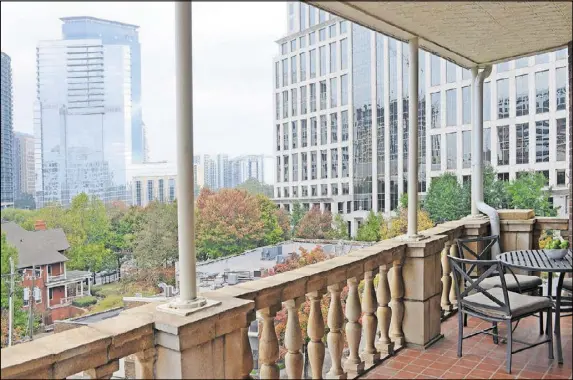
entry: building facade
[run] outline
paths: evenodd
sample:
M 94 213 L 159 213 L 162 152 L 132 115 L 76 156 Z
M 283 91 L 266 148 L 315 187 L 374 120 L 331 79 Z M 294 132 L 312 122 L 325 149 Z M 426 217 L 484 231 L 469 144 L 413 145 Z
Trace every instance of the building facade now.
M 13 132 L 13 97 L 11 59 L 6 53 L 1 52 L 1 120 L 0 143 L 0 199 L 1 207 L 12 207 L 14 202 L 13 167 L 13 154 L 12 150 Z
M 129 88 L 130 100 L 132 105 L 131 110 L 131 147 L 132 149 L 131 156 L 134 163 L 140 163 L 145 161 L 146 157 L 146 138 L 144 130 L 144 125 L 142 117 L 141 94 L 141 46 L 139 40 L 139 26 L 130 24 L 91 17 L 80 16 L 78 17 L 65 17 L 60 19 L 63 21 L 62 30 L 62 39 L 67 40 L 73 40 L 96 39 L 101 40 L 102 45 L 117 45 L 127 47 L 130 54 L 130 66 L 131 78 Z
M 150 162 L 130 165 L 128 169 L 128 191 L 130 195 L 129 202 L 133 205 L 143 207 L 147 206 L 150 202 L 155 201 L 166 203 L 174 201 L 177 196 L 177 186 L 176 182 L 177 174 L 176 166 L 174 164 L 164 161 L 158 162 Z
M 82 192 L 96 196 L 106 203 L 126 199 L 126 168 L 132 161 L 132 140 L 131 53 L 128 45 L 104 45 L 101 39 L 76 40 L 40 41 L 37 47 L 37 99 L 34 105 L 34 132 L 36 141 L 35 156 L 36 188 L 36 206 L 42 207 L 50 203 L 68 205 L 73 197 Z
M 21 198 L 24 194 L 33 195 L 35 194 L 35 159 L 34 155 L 35 141 L 33 135 L 17 132 L 15 132 L 13 141 L 14 183 L 14 195 L 15 199 Z
M 407 191 L 408 115 L 408 46 L 402 42 L 333 16 L 303 3 L 288 2 L 288 35 L 278 41 L 279 53 L 274 60 L 274 90 L 275 118 L 273 147 L 276 160 L 275 201 L 289 210 L 292 203 L 298 201 L 307 209 L 314 205 L 343 214 L 353 235 L 370 210 L 391 214 L 398 206 L 400 196 Z M 567 141 L 567 53 L 566 49 L 496 65 L 484 86 L 484 159 L 494 167 L 500 179 L 512 180 L 522 171 L 539 170 L 546 176 L 553 191 L 553 201 L 562 214 L 566 213 L 568 168 Z M 423 197 L 432 178 L 446 172 L 456 173 L 460 182 L 469 180 L 471 169 L 471 72 L 421 50 L 419 57 L 419 99 L 418 126 L 419 142 L 419 190 Z

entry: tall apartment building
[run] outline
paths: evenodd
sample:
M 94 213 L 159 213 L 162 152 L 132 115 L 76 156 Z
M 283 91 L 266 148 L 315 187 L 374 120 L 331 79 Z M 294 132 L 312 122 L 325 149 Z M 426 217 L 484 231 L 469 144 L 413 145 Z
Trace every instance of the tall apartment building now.
M 342 214 L 353 236 L 370 209 L 390 214 L 397 208 L 400 195 L 407 191 L 408 124 L 408 46 L 404 43 L 334 16 L 303 3 L 288 2 L 288 35 L 278 41 L 279 53 L 274 60 L 274 82 L 275 126 L 273 147 L 276 160 L 275 201 L 287 209 L 297 200 L 306 208 L 316 205 Z M 566 153 L 568 116 L 567 109 L 567 51 L 562 50 L 496 65 L 484 86 L 484 159 L 492 164 L 504 181 L 514 179 L 521 171 L 534 170 L 544 173 L 553 189 L 553 201 L 566 213 L 568 165 L 570 158 Z M 431 179 L 447 171 L 456 174 L 461 182 L 469 179 L 471 168 L 471 72 L 421 50 L 419 57 L 419 191 L 423 196 Z
M 212 190 L 217 190 L 219 187 L 219 179 L 217 169 L 217 164 L 216 160 L 212 159 L 210 155 L 203 155 L 203 159 L 204 179 L 206 187 Z
M 13 141 L 14 183 L 14 195 L 15 199 L 20 199 L 24 194 L 35 195 L 35 141 L 34 136 L 26 133 L 15 132 Z
M 1 120 L 0 143 L 0 198 L 1 208 L 13 206 L 14 200 L 13 171 L 13 154 L 12 150 L 13 134 L 13 108 L 12 79 L 11 58 L 5 53 L 1 51 Z
M 35 160 L 36 184 L 36 206 L 42 207 L 52 202 L 67 206 L 74 196 L 82 192 L 96 196 L 106 203 L 118 200 L 126 201 L 127 167 L 132 161 L 132 141 L 131 50 L 128 45 L 105 44 L 102 39 L 75 39 L 71 40 L 42 41 L 37 44 L 37 97 L 34 107 L 34 130 L 36 142 Z
M 231 188 L 231 169 L 228 154 L 217 154 L 216 159 L 217 181 L 217 188 Z
M 128 95 L 132 104 L 130 121 L 131 123 L 131 157 L 134 163 L 140 163 L 146 160 L 146 139 L 142 117 L 141 94 L 141 46 L 139 40 L 139 26 L 125 23 L 85 16 L 60 18 L 63 22 L 62 29 L 62 39 L 67 40 L 80 40 L 93 39 L 100 40 L 102 45 L 109 46 L 113 45 L 126 47 L 129 52 L 130 58 L 129 67 L 130 65 L 131 79 L 128 88 L 129 88 Z
M 264 183 L 264 155 L 246 155 L 233 158 L 230 162 L 230 174 L 231 178 L 230 183 L 230 187 L 235 187 L 243 183 L 249 179 L 253 178 L 262 183 Z

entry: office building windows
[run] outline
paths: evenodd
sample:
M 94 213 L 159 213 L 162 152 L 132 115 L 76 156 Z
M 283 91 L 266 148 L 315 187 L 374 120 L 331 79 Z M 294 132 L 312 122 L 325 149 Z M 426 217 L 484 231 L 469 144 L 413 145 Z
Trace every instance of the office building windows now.
M 321 178 L 323 179 L 328 178 L 328 173 L 327 150 L 321 150 Z
M 291 83 L 293 84 L 297 83 L 297 57 L 292 55 L 290 64 L 291 66 Z
M 319 83 L 320 89 L 320 110 L 325 110 L 327 106 L 327 94 L 326 81 L 322 81 Z
M 330 115 L 330 119 L 331 139 L 331 143 L 335 143 L 338 142 L 338 114 L 336 113 L 331 113 Z
M 284 182 L 288 182 L 289 180 L 289 157 L 290 156 L 287 155 L 283 156 L 283 178 Z M 285 194 L 285 197 L 288 197 L 288 194 Z
M 484 128 L 483 133 L 483 159 L 484 163 L 489 163 L 491 164 L 491 129 L 489 128 Z
M 297 89 L 295 88 L 293 89 L 291 89 L 291 116 L 297 116 L 297 108 L 298 104 L 297 95 Z
M 491 82 L 484 82 L 483 87 L 483 121 L 490 121 L 491 119 Z
M 331 149 L 331 178 L 338 178 L 338 150 L 337 148 L 335 149 Z
M 341 137 L 343 142 L 348 141 L 349 135 L 348 113 L 348 111 L 342 111 L 341 114 L 341 132 L 342 136 Z
M 281 182 L 281 158 L 282 157 L 278 156 L 276 158 L 277 162 L 276 160 L 276 183 Z M 280 195 L 279 196 L 280 198 Z
M 498 73 L 505 72 L 509 70 L 509 62 L 505 61 L 507 62 L 503 62 L 496 65 L 496 68 Z
M 299 38 L 299 48 L 301 49 L 306 48 L 307 44 L 306 36 L 302 36 L 300 37 Z
M 497 81 L 497 95 L 498 115 L 498 119 L 502 119 L 509 118 L 509 79 L 501 79 Z
M 316 49 L 313 49 L 309 51 L 309 59 L 310 75 L 310 79 L 312 79 L 316 77 Z
M 471 86 L 467 86 L 462 88 L 462 123 L 466 125 L 471 123 Z
M 509 165 L 509 125 L 503 126 L 497 126 L 498 138 L 498 154 L 497 165 Z
M 298 181 L 298 174 L 299 170 L 298 165 L 298 153 L 296 153 L 292 155 L 292 180 L 294 181 Z M 295 191 L 294 192 L 295 187 L 293 187 L 293 196 L 296 196 Z
M 327 116 L 325 115 L 321 115 L 320 118 L 320 145 L 325 145 L 329 142 L 327 141 L 328 133 Z
M 308 167 L 307 154 L 308 153 L 305 152 L 301 153 L 301 165 L 302 167 L 301 180 L 304 181 L 308 180 Z M 307 187 L 303 185 L 302 194 L 303 196 L 307 196 Z
M 559 185 L 565 185 L 566 183 L 566 175 L 565 170 L 556 170 L 556 184 Z
M 536 99 L 536 113 L 538 114 L 542 113 L 549 112 L 549 71 L 548 70 L 544 71 L 535 73 Z
M 334 24 L 329 26 L 329 38 L 333 38 L 336 37 L 336 24 Z
M 446 126 L 455 126 L 457 123 L 457 89 L 446 90 Z
M 341 91 L 341 106 L 344 106 L 348 104 L 348 75 L 345 74 L 340 77 Z
M 292 137 L 292 148 L 295 149 L 298 147 L 298 123 L 297 121 L 293 121 L 292 123 L 291 121 Z
M 529 58 L 527 57 L 523 58 L 521 58 L 516 60 L 515 63 L 515 69 L 524 68 L 528 66 Z
M 283 123 L 283 150 L 288 150 L 289 148 L 289 134 L 288 123 Z
M 317 14 L 317 8 L 313 7 L 314 6 L 309 6 L 309 27 L 316 25 L 317 21 L 317 17 L 316 12 Z
M 288 61 L 287 59 L 283 59 L 281 65 L 282 63 L 282 70 L 283 76 L 282 74 L 283 79 L 282 86 L 287 86 L 288 84 Z
M 319 41 L 321 42 L 326 40 L 326 30 L 327 29 L 323 28 L 319 30 Z
M 311 180 L 313 180 L 317 179 L 317 153 L 318 152 L 314 151 L 312 152 L 311 153 Z M 312 194 L 315 195 L 317 194 Z
M 310 112 L 316 112 L 316 83 L 311 83 L 310 86 Z
M 463 131 L 462 134 L 462 153 L 463 157 L 462 158 L 463 168 L 470 168 L 471 166 L 471 131 Z
M 154 181 L 152 180 L 148 180 L 147 183 L 147 198 L 148 202 L 152 202 L 155 198 L 154 197 Z
M 307 147 L 308 141 L 307 143 L 308 139 L 307 121 L 306 119 L 302 119 L 301 121 L 300 119 L 301 127 L 301 146 L 302 148 Z
M 348 147 L 342 147 L 342 177 L 344 178 L 349 177 L 349 156 Z
M 528 75 L 523 75 L 515 77 L 516 89 L 516 116 L 524 116 L 529 114 L 529 98 L 528 79 Z
M 567 152 L 567 127 L 565 118 L 561 118 L 556 120 L 556 161 L 565 161 Z
M 441 168 L 441 143 L 440 138 L 441 140 L 441 135 L 431 135 L 431 170 L 440 170 Z
M 549 162 L 549 120 L 542 121 L 536 121 L 536 162 Z
M 326 47 L 324 46 L 320 46 L 319 49 L 319 57 L 320 63 L 319 61 L 320 66 L 320 70 L 319 75 L 322 76 L 326 75 L 326 69 L 327 65 L 326 58 Z
M 276 61 L 278 62 L 275 62 L 275 89 L 278 89 L 280 86 L 280 62 Z
M 457 65 L 449 61 L 446 61 L 446 75 L 447 83 L 452 83 L 456 81 L 456 77 Z
M 538 64 L 544 64 L 549 62 L 549 55 L 548 53 L 544 53 L 535 56 L 535 63 Z
M 446 147 L 447 169 L 457 169 L 457 151 L 456 147 L 457 133 L 447 133 L 446 136 Z
M 301 52 L 299 62 L 300 60 L 300 79 L 301 81 L 305 81 L 306 79 L 306 54 L 305 52 Z
M 306 86 L 302 86 L 300 89 L 300 103 L 301 115 L 303 115 L 307 114 L 307 88 Z
M 338 96 L 337 85 L 337 79 L 336 77 L 330 79 L 330 107 L 333 108 L 338 106 L 337 101 Z
M 516 164 L 525 164 L 529 163 L 529 123 L 524 123 L 522 124 L 516 124 Z
M 316 117 L 312 117 L 310 120 L 311 128 L 311 138 L 310 136 L 311 142 L 311 146 L 316 146 L 318 141 L 318 133 L 317 129 L 318 129 Z
M 330 52 L 330 73 L 333 73 L 337 71 L 337 56 L 336 52 L 337 52 L 336 46 L 336 42 L 334 42 L 329 44 Z
M 283 91 L 282 95 L 283 103 L 283 118 L 287 118 L 288 116 L 289 107 L 288 104 L 288 91 Z
M 430 61 L 431 67 L 431 86 L 436 86 L 440 84 L 441 82 L 441 60 L 438 56 L 431 54 L 431 63 Z
M 436 92 L 431 94 L 431 128 L 433 129 L 440 128 L 441 126 L 441 116 L 440 118 L 441 110 L 441 106 L 440 102 L 441 94 L 440 92 Z
M 141 181 L 136 181 L 136 187 L 135 185 L 136 191 L 136 205 L 138 206 L 142 206 L 142 194 Z
M 566 96 L 567 76 L 566 67 L 556 68 L 555 74 L 556 72 L 556 110 L 566 110 Z
M 345 38 L 340 41 L 340 48 L 341 66 L 341 70 L 345 70 L 348 69 L 348 39 Z
M 164 194 L 164 181 L 163 179 L 159 179 L 158 182 L 158 186 L 159 202 L 163 203 L 165 200 Z
M 168 180 L 169 186 L 169 198 L 170 202 L 174 201 L 175 199 L 175 179 L 170 179 Z

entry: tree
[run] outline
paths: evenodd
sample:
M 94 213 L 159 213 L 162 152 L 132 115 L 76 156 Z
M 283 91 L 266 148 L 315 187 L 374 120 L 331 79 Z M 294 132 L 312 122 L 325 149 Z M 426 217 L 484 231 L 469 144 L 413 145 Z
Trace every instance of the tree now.
M 300 202 L 296 201 L 295 201 L 292 206 L 293 210 L 292 211 L 291 218 L 292 222 L 291 223 L 294 229 L 297 227 L 301 220 L 304 216 L 305 212 Z
M 484 202 L 494 208 L 499 209 L 508 208 L 510 201 L 505 182 L 497 179 L 497 174 L 495 170 L 491 165 L 487 164 L 484 168 L 483 173 L 483 188 Z
M 383 218 L 379 215 L 376 215 L 371 209 L 365 222 L 359 228 L 357 232 L 356 240 L 361 241 L 366 241 L 375 242 L 380 240 L 380 236 L 381 224 L 383 222 Z
M 467 186 L 465 189 L 458 183 L 456 175 L 449 173 L 445 173 L 440 176 L 433 178 L 424 201 L 424 207 L 433 221 L 440 223 L 445 221 L 456 220 L 462 218 L 470 213 L 470 200 L 468 196 Z
M 553 207 L 549 202 L 550 190 L 543 190 L 543 187 L 547 185 L 547 180 L 543 174 L 531 171 L 533 172 L 524 172 L 517 178 L 509 183 L 506 188 L 510 198 L 510 207 L 517 209 L 533 209 L 536 216 L 556 216 L 558 209 Z
M 337 239 L 349 239 L 350 237 L 348 233 L 347 223 L 343 218 L 341 214 L 335 214 L 333 220 L 333 237 Z
M 333 237 L 332 218 L 330 211 L 321 212 L 318 206 L 314 206 L 311 210 L 307 212 L 301 220 L 296 230 L 295 236 L 299 238 L 312 239 L 328 239 Z
M 3 347 L 7 344 L 8 330 L 9 299 L 10 291 L 10 275 L 11 271 L 10 264 L 10 258 L 12 258 L 14 263 L 15 268 L 17 268 L 18 258 L 18 253 L 15 247 L 9 244 L 6 239 L 6 234 L 2 232 L 0 241 L 1 273 L 2 277 L 1 294 L 1 345 Z M 13 338 L 17 340 L 23 335 L 28 322 L 27 315 L 22 309 L 23 305 L 23 294 L 22 290 L 16 278 L 13 297 L 14 323 L 14 333 Z
M 177 209 L 175 203 L 166 204 L 157 202 L 151 202 L 145 209 L 145 213 L 141 224 L 141 228 L 135 232 L 135 239 L 133 249 L 133 253 L 139 265 L 143 267 L 154 267 L 163 266 L 165 267 L 174 262 L 178 255 L 178 240 Z
M 407 233 L 408 217 L 408 213 L 407 209 L 401 209 L 398 212 L 398 216 L 394 217 L 387 221 L 386 220 L 381 223 L 380 232 L 380 239 L 383 240 L 390 239 Z M 417 214 L 418 232 L 431 228 L 435 225 L 428 213 L 424 210 L 418 209 Z
M 238 186 L 237 185 L 237 189 L 244 190 L 248 192 L 253 195 L 257 195 L 260 194 L 264 195 L 269 198 L 273 197 L 273 185 L 268 185 L 264 183 L 259 182 L 256 178 L 250 178 Z
M 261 194 L 256 194 L 257 205 L 261 214 L 261 219 L 264 224 L 264 235 L 261 242 L 258 244 L 261 246 L 276 244 L 284 240 L 285 231 L 281 227 L 279 224 L 279 219 L 277 206 L 268 198 Z M 288 227 L 287 232 L 288 234 Z
M 287 240 L 290 238 L 291 234 L 291 217 L 289 213 L 284 209 L 280 209 L 276 208 L 277 219 L 280 227 L 283 233 L 282 232 L 281 240 Z

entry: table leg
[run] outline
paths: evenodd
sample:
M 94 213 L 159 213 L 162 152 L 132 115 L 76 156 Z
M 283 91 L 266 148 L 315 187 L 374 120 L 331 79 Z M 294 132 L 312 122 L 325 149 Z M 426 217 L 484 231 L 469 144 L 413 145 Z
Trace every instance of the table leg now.
M 565 272 L 561 272 L 559 276 L 557 287 L 556 303 L 555 318 L 555 336 L 556 340 L 557 350 L 558 363 L 561 364 L 563 363 L 562 349 L 561 342 L 560 319 L 561 295 L 563 283 Z
M 552 293 L 553 288 L 552 283 L 552 279 L 553 273 L 551 272 L 546 272 L 548 276 L 548 280 L 547 295 L 549 298 L 549 299 L 553 300 Z M 551 333 L 549 325 L 549 319 L 548 321 L 549 315 L 546 315 L 546 331 L 549 333 Z

